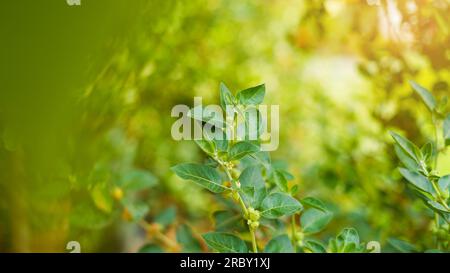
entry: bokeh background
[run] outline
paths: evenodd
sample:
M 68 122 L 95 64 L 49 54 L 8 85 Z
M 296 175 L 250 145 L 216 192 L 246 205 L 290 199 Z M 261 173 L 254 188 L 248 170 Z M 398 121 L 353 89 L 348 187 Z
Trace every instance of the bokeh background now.
M 0 10 L 0 191 L 0 252 L 65 252 L 68 240 L 80 241 L 83 252 L 136 252 L 148 239 L 141 226 L 125 219 L 123 209 L 113 198 L 112 190 L 131 177 L 144 181 L 150 188 L 131 195 L 140 202 L 137 211 L 150 223 L 158 221 L 164 225 L 166 238 L 173 238 L 179 226 L 188 226 L 195 235 L 212 229 L 211 213 L 222 206 L 214 196 L 176 177 L 169 168 L 177 163 L 201 161 L 205 157 L 192 141 L 173 141 L 169 132 L 175 119 L 169 113 L 175 104 L 193 105 L 193 96 L 202 96 L 204 103 L 217 103 L 219 82 L 224 81 L 234 92 L 262 83 L 267 85 L 266 103 L 280 105 L 280 147 L 271 157 L 285 161 L 300 188 L 299 197 L 316 196 L 332 207 L 335 217 L 319 238 L 328 238 L 348 226 L 355 226 L 364 241 L 379 240 L 384 250 L 389 249 L 387 238 L 400 238 L 420 246 L 430 244 L 430 218 L 421 202 L 411 194 L 396 169 L 397 163 L 388 132 L 390 128 L 403 133 L 416 143 L 423 144 L 433 136 L 429 114 L 407 83 L 412 79 L 428 88 L 438 98 L 449 94 L 450 26 L 449 22 L 450 4 L 449 0 L 337 0 L 207 1 L 81 0 L 81 6 L 68 6 L 65 0 L 27 1 L 4 1 Z M 441 155 L 438 166 L 442 175 L 450 173 L 450 156 L 448 152 Z

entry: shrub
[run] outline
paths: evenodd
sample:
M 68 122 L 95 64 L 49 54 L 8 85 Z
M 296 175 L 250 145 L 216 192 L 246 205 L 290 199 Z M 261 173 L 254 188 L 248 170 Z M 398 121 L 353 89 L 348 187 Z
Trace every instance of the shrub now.
M 411 82 L 412 88 L 416 91 L 431 114 L 431 120 L 434 127 L 434 140 L 427 142 L 420 148 L 406 138 L 394 132 L 390 132 L 395 142 L 394 146 L 395 152 L 401 163 L 399 171 L 417 195 L 433 213 L 434 224 L 431 230 L 435 237 L 436 244 L 429 251 L 449 250 L 450 234 L 450 230 L 449 226 L 450 220 L 449 194 L 450 188 L 450 175 L 441 176 L 437 170 L 438 157 L 450 144 L 450 114 L 447 108 L 447 99 L 445 98 L 439 101 L 426 89 L 415 82 Z M 416 247 L 408 243 L 397 240 L 390 240 L 391 244 L 399 250 L 407 252 L 419 250 Z
M 294 176 L 283 167 L 271 161 L 270 153 L 260 150 L 261 141 L 244 140 L 224 139 L 204 133 L 204 139 L 195 141 L 199 147 L 207 154 L 208 158 L 203 164 L 195 163 L 182 163 L 171 168 L 180 178 L 189 180 L 217 195 L 219 199 L 225 198 L 226 210 L 216 211 L 213 216 L 215 223 L 215 231 L 208 232 L 202 236 L 208 246 L 212 249 L 219 252 L 235 252 L 239 253 L 251 251 L 255 253 L 262 250 L 267 252 L 365 252 L 364 244 L 360 243 L 359 236 L 356 230 L 352 228 L 346 228 L 335 238 L 330 240 L 327 247 L 312 236 L 322 231 L 332 219 L 332 214 L 320 200 L 312 197 L 297 199 L 298 185 L 290 186 L 289 180 L 293 180 Z M 220 104 L 224 111 L 227 106 L 232 107 L 236 118 L 230 119 L 221 127 L 214 124 L 219 132 L 224 132 L 228 129 L 233 130 L 246 121 L 246 111 L 262 103 L 265 93 L 265 84 L 249 88 L 239 92 L 234 96 L 225 85 L 220 84 Z M 207 124 L 211 119 L 207 117 L 199 119 L 195 119 L 202 124 Z M 249 240 L 251 247 L 246 244 Z

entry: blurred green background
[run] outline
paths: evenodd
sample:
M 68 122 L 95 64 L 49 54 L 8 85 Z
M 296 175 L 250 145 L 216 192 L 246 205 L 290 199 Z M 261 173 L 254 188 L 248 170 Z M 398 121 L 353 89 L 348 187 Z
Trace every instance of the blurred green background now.
M 149 188 L 135 193 L 123 193 L 140 204 L 130 206 L 131 214 L 143 214 L 149 222 L 156 221 L 161 212 L 172 215 L 167 222 L 166 237 L 174 237 L 175 229 L 182 224 L 188 224 L 195 234 L 212 229 L 211 213 L 221 206 L 214 196 L 175 177 L 169 168 L 180 162 L 203 160 L 204 156 L 192 141 L 173 141 L 169 132 L 175 119 L 169 115 L 173 106 L 179 104 L 193 105 L 193 96 L 202 96 L 204 104 L 218 102 L 218 86 L 223 80 L 234 92 L 263 82 L 267 86 L 267 103 L 280 105 L 280 145 L 272 157 L 284 160 L 300 188 L 299 196 L 317 196 L 334 209 L 335 218 L 321 237 L 326 239 L 348 225 L 356 227 L 364 241 L 379 240 L 384 248 L 388 237 L 401 238 L 418 245 L 427 245 L 432 239 L 428 232 L 430 223 L 423 204 L 412 195 L 396 170 L 397 162 L 387 131 L 391 129 L 402 132 L 416 143 L 423 144 L 433 136 L 428 112 L 406 82 L 411 79 L 428 88 L 437 97 L 449 95 L 450 31 L 449 26 L 450 2 L 446 0 L 384 0 L 376 1 L 342 0 L 205 1 L 81 0 L 81 6 L 69 6 L 65 0 L 31 1 L 20 0 L 3 2 L 0 14 L 2 40 L 0 46 L 0 252 L 64 252 L 68 241 L 80 241 L 83 252 L 135 252 L 146 242 L 146 234 L 137 224 L 123 220 L 124 208 L 114 200 L 114 190 L 136 178 Z M 440 157 L 438 165 L 442 175 L 450 173 L 450 155 L 447 151 Z

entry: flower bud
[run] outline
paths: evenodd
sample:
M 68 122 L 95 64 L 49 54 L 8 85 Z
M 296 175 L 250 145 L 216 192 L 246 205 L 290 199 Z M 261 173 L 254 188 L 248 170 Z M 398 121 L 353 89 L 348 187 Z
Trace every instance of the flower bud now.
M 251 222 L 250 226 L 252 229 L 256 229 L 259 225 L 259 222 L 258 221 L 255 221 Z
M 258 221 L 260 217 L 260 213 L 259 211 L 254 209 L 255 208 L 250 207 L 248 210 L 248 218 L 253 221 Z

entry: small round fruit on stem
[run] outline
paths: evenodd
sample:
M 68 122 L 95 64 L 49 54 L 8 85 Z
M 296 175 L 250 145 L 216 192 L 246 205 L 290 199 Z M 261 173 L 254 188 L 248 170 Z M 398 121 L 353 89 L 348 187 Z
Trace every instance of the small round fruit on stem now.
M 124 195 L 123 191 L 119 186 L 118 188 L 117 186 L 113 188 L 112 193 L 113 198 L 117 201 L 123 200 L 122 199 Z

